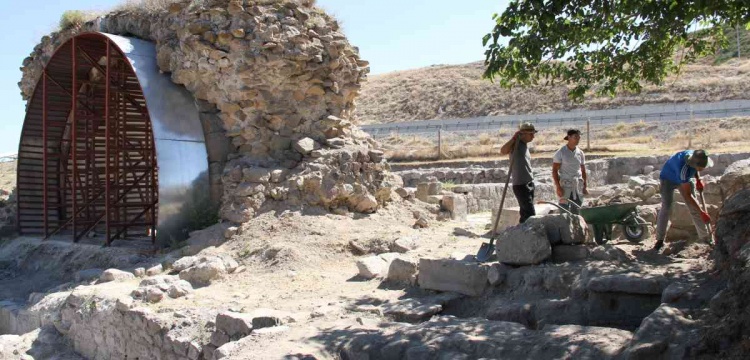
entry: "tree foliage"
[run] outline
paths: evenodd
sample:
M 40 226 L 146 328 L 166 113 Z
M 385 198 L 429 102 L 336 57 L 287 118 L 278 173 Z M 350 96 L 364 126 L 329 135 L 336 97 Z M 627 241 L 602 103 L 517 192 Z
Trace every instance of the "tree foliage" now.
M 612 96 L 618 91 L 641 92 L 641 79 L 659 85 L 669 73 L 677 72 L 681 65 L 698 57 L 710 54 L 727 45 L 726 24 L 750 24 L 750 0 L 512 0 L 504 13 L 492 15 L 496 23 L 492 32 L 484 36 L 483 44 L 486 48 L 484 77 L 495 80 L 505 87 L 561 83 L 573 85 L 568 97 L 580 101 L 588 90 Z M 696 29 L 701 29 L 701 36 L 695 36 Z M 503 38 L 509 38 L 507 45 L 503 45 Z

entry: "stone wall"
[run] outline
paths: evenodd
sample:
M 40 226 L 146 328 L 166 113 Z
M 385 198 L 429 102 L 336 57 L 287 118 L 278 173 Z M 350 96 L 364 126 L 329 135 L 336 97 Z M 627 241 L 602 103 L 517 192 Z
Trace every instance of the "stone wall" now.
M 469 184 L 453 187 L 452 192 L 460 194 L 464 194 L 466 198 L 468 212 L 473 213 L 489 211 L 496 211 L 499 207 L 503 192 L 504 184 Z M 537 183 L 535 190 L 535 201 L 555 201 L 556 197 L 554 189 L 551 184 Z M 517 207 L 518 204 L 512 190 L 511 185 L 509 185 L 504 204 L 504 208 Z
M 19 84 L 25 99 L 30 97 L 45 64 L 56 48 L 76 34 L 89 31 L 98 31 L 140 38 L 155 42 L 160 70 L 171 75 L 173 81 L 186 87 L 196 98 L 209 144 L 208 152 L 211 162 L 213 191 L 218 192 L 218 183 L 223 185 L 221 217 L 234 222 L 246 222 L 259 211 L 280 206 L 315 205 L 329 209 L 344 208 L 351 211 L 372 212 L 390 198 L 390 188 L 400 180 L 391 176 L 380 151 L 374 149 L 376 142 L 353 125 L 354 101 L 369 70 L 368 63 L 360 59 L 357 48 L 350 45 L 335 20 L 307 1 L 280 0 L 275 2 L 240 0 L 182 1 L 173 2 L 165 9 L 144 14 L 140 10 L 114 12 L 78 27 L 62 30 L 43 37 L 30 56 L 23 61 L 23 78 Z
M 502 183 L 506 180 L 508 161 L 494 161 L 470 165 L 460 161 L 458 166 L 433 167 L 408 168 L 403 165 L 399 165 L 395 173 L 402 177 L 405 185 L 413 187 L 429 178 L 433 177 L 444 183 L 466 184 Z M 646 174 L 660 170 L 663 164 L 670 156 L 647 156 L 643 157 L 623 157 L 591 160 L 586 164 L 589 187 L 628 182 L 623 176 L 634 176 Z M 750 153 L 725 154 L 712 155 L 716 165 L 703 173 L 708 175 L 719 176 L 733 162 L 750 157 Z M 534 159 L 532 163 L 535 179 L 539 181 L 551 180 L 551 159 Z

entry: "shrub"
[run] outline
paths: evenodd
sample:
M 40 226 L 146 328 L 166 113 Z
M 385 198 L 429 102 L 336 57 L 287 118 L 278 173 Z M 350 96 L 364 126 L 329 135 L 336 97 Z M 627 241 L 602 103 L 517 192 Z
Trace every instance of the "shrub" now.
M 95 14 L 86 12 L 79 10 L 68 10 L 62 13 L 59 23 L 59 26 L 61 30 L 80 26 L 91 19 L 95 18 Z

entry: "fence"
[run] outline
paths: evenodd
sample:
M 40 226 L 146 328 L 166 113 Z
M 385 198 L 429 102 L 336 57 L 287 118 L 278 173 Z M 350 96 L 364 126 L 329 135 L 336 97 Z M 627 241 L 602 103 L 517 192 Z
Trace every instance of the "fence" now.
M 10 162 L 18 160 L 17 159 L 17 154 L 0 154 L 0 163 L 6 162 Z
M 721 118 L 740 116 L 750 116 L 750 100 L 731 100 L 713 103 L 660 105 L 649 105 L 637 107 L 627 107 L 619 109 L 545 114 L 498 116 L 461 119 L 432 120 L 360 126 L 363 130 L 375 137 L 408 134 L 430 134 L 437 137 L 438 130 L 456 132 L 473 132 L 511 128 L 523 121 L 529 121 L 540 127 L 556 126 L 581 127 L 585 124 L 599 125 L 646 121 L 644 122 L 689 120 L 696 119 Z M 663 111 L 671 106 L 671 111 Z
M 522 121 L 532 122 L 539 128 L 553 131 L 543 131 L 542 137 L 553 137 L 547 141 L 548 148 L 552 144 L 559 144 L 562 139 L 550 134 L 560 134 L 567 128 L 578 128 L 586 132 L 580 146 L 588 150 L 592 145 L 592 141 L 597 141 L 597 149 L 611 148 L 612 136 L 605 145 L 603 134 L 620 128 L 620 124 L 646 123 L 652 126 L 657 124 L 658 128 L 650 138 L 666 142 L 675 140 L 671 138 L 686 127 L 685 120 L 710 119 L 750 116 L 750 101 L 728 101 L 720 103 L 673 105 L 672 111 L 663 111 L 665 106 L 653 106 L 657 111 L 629 112 L 623 109 L 535 115 L 479 118 L 470 119 L 418 122 L 362 126 L 364 130 L 383 141 L 386 146 L 387 154 L 392 161 L 431 160 L 450 158 L 478 157 L 498 155 L 500 146 Z M 540 146 L 542 152 L 550 150 Z M 643 110 L 643 106 L 635 109 Z

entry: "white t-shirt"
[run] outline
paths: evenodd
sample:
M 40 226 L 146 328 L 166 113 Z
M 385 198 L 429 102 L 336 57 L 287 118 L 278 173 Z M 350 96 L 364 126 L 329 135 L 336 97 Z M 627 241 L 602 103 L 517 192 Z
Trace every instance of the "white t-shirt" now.
M 576 147 L 576 149 L 571 151 L 566 144 L 556 152 L 553 157 L 553 163 L 557 163 L 561 164 L 559 170 L 560 179 L 570 180 L 575 179 L 582 179 L 581 165 L 585 165 L 585 156 L 583 152 L 580 148 Z

